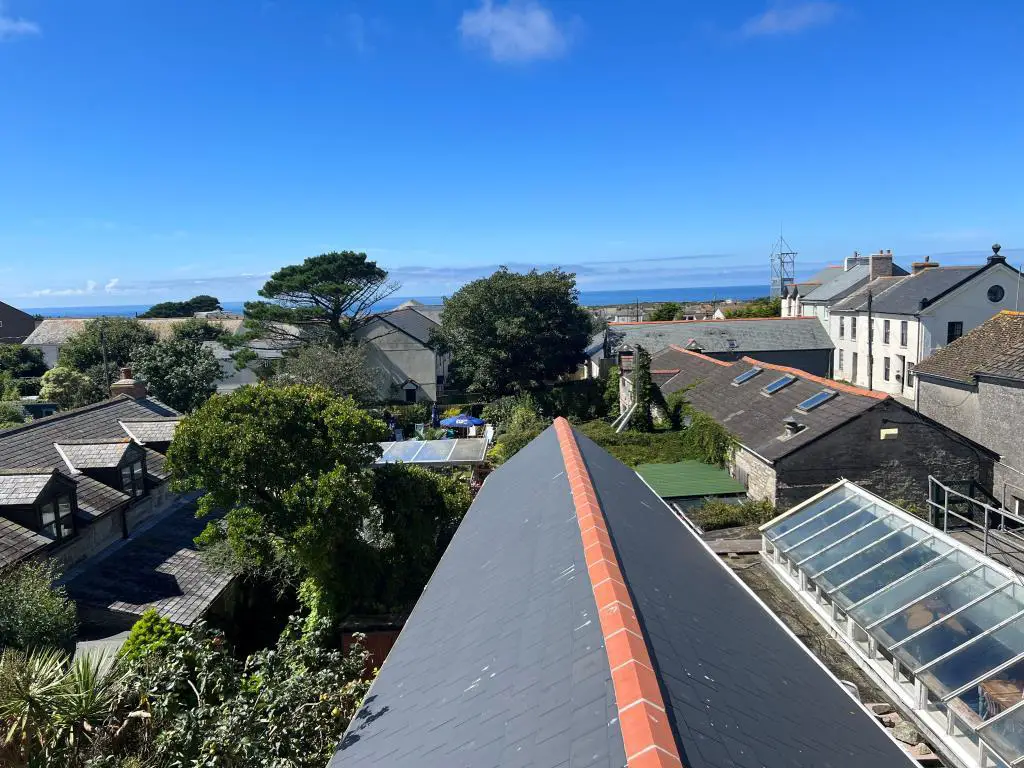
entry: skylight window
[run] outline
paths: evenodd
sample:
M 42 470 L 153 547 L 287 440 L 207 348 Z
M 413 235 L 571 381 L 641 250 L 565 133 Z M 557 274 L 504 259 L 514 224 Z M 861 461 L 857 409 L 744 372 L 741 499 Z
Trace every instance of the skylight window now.
M 837 392 L 829 389 L 825 389 L 800 403 L 796 406 L 797 410 L 804 412 L 808 412 L 813 410 L 836 396 Z
M 734 386 L 738 386 L 748 381 L 757 375 L 761 373 L 763 369 L 759 367 L 754 367 L 749 370 L 741 374 L 733 379 L 732 383 Z
M 790 374 L 786 374 L 762 388 L 762 392 L 767 395 L 772 395 L 790 384 L 796 380 L 796 376 Z

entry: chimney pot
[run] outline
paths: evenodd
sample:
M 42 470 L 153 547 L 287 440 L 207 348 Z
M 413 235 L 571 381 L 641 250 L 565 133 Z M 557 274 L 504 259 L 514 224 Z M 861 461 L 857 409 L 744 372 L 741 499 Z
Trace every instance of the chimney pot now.
M 122 367 L 120 370 L 122 380 L 123 379 L 132 379 L 133 375 L 132 368 L 128 367 Z
M 131 368 L 126 366 L 120 369 L 121 375 L 121 379 L 113 383 L 110 388 L 110 394 L 112 398 L 124 394 L 136 399 L 145 399 L 148 395 L 148 389 L 145 381 L 138 380 L 133 378 L 133 372 Z

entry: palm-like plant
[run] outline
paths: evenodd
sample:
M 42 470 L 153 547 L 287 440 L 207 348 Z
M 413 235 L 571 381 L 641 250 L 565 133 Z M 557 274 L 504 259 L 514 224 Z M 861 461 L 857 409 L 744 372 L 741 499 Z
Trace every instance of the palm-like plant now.
M 58 707 L 54 713 L 57 727 L 56 741 L 64 745 L 73 754 L 80 754 L 105 732 L 113 716 L 118 693 L 123 676 L 116 657 L 99 653 L 79 655 L 73 662 L 64 679 L 64 693 L 57 701 Z
M 54 731 L 54 715 L 65 692 L 66 656 L 61 650 L 41 649 L 26 653 L 8 648 L 0 657 L 0 723 L 3 727 L 2 744 L 14 757 L 26 762 L 33 755 L 45 750 L 52 740 Z

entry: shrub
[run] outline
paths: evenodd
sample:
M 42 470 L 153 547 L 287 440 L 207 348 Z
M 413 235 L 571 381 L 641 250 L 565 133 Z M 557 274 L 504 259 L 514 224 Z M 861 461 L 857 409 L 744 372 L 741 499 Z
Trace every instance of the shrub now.
M 686 513 L 691 520 L 706 531 L 743 526 L 760 525 L 774 518 L 778 513 L 776 506 L 765 500 L 744 500 L 739 503 L 732 503 L 723 499 L 707 498 L 701 506 L 691 510 Z
M 578 429 L 622 462 L 633 467 L 646 463 L 675 463 L 691 457 L 687 453 L 682 432 L 670 431 L 643 433 L 628 431 L 618 433 L 606 422 L 598 420 L 579 425 Z
M 700 412 L 693 412 L 689 423 L 683 431 L 683 444 L 688 458 L 695 459 L 704 463 L 724 466 L 730 458 L 735 442 L 729 432 L 708 415 Z
M 21 397 L 29 397 L 39 395 L 41 387 L 41 377 L 34 377 L 15 378 L 14 383 Z
M 610 416 L 619 416 L 620 378 L 620 370 L 616 365 L 609 369 L 608 375 L 605 381 L 603 396 L 606 413 Z
M 74 603 L 68 598 L 64 587 L 54 585 L 60 574 L 57 564 L 50 560 L 26 562 L 16 565 L 3 573 L 3 587 L 0 591 L 0 646 L 27 649 L 39 647 L 62 647 L 70 641 L 77 626 L 77 616 Z
M 16 402 L 12 402 L 0 401 L 0 429 L 4 429 L 24 423 L 26 419 L 22 407 Z
M 122 658 L 128 661 L 137 661 L 152 655 L 165 653 L 186 631 L 163 617 L 154 609 L 148 609 L 134 625 L 120 652 Z

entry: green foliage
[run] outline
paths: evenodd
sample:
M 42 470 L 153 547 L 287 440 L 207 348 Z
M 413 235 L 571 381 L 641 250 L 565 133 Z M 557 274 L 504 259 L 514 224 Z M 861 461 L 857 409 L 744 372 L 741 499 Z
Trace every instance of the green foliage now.
M 185 634 L 185 630 L 162 616 L 154 609 L 147 609 L 133 626 L 129 635 L 120 651 L 121 658 L 129 662 L 138 661 L 155 654 L 164 654 L 180 638 Z
M 410 403 L 406 404 L 390 405 L 380 411 L 379 418 L 383 418 L 383 410 L 387 410 L 392 416 L 398 427 L 402 429 L 405 436 L 414 434 L 415 424 L 429 424 L 431 419 L 431 411 L 430 406 L 424 403 Z
M 41 388 L 41 378 L 37 376 L 18 378 L 14 379 L 14 384 L 20 397 L 38 396 Z
M 705 463 L 724 466 L 730 458 L 735 445 L 735 441 L 728 431 L 707 414 L 693 411 L 689 423 L 683 431 L 683 445 L 688 457 Z
M 781 298 L 775 298 L 764 297 L 754 299 L 740 307 L 730 309 L 726 309 L 724 313 L 727 318 L 768 318 L 781 316 Z
M 68 599 L 64 586 L 54 586 L 61 572 L 53 560 L 20 562 L 3 572 L 3 587 L 0 591 L 0 647 L 27 649 L 38 647 L 60 647 L 70 641 L 77 626 L 77 616 L 74 603 Z
M 73 369 L 88 376 L 94 385 L 90 403 L 106 398 L 108 385 L 119 378 L 119 369 L 130 365 L 137 350 L 157 343 L 157 338 L 153 331 L 134 318 L 106 317 L 87 322 L 82 331 L 70 338 L 60 351 L 57 366 Z M 103 348 L 105 344 L 107 363 L 105 371 L 103 363 Z
M 352 341 L 354 333 L 371 319 L 373 305 L 393 294 L 399 287 L 397 283 L 389 282 L 387 273 L 363 253 L 344 251 L 327 253 L 306 259 L 302 264 L 286 266 L 274 273 L 258 294 L 269 301 L 246 302 L 245 308 L 248 324 L 253 332 L 265 338 L 293 341 L 313 341 L 339 347 Z
M 765 500 L 745 500 L 737 504 L 721 499 L 707 498 L 701 506 L 686 512 L 687 516 L 705 531 L 715 530 L 735 527 L 760 525 L 774 518 L 778 513 L 776 506 Z
M 199 343 L 206 341 L 221 341 L 223 337 L 233 335 L 226 332 L 218 325 L 204 318 L 189 317 L 182 322 L 173 325 L 172 330 L 173 338 L 180 340 L 186 340 Z
M 665 302 L 655 307 L 652 311 L 647 314 L 647 319 L 651 321 L 669 321 L 675 319 L 676 315 L 681 312 L 682 308 L 681 304 L 674 302 Z
M 340 396 L 349 396 L 358 402 L 366 403 L 379 400 L 380 380 L 368 365 L 364 349 L 355 343 L 338 347 L 311 344 L 301 346 L 285 358 L 275 380 L 282 383 L 295 383 L 323 387 Z
M 45 401 L 54 402 L 63 409 L 77 408 L 104 399 L 105 395 L 103 390 L 88 376 L 72 368 L 58 366 L 45 373 L 41 379 L 40 397 Z
M 4 429 L 16 426 L 25 423 L 26 419 L 23 409 L 18 402 L 0 401 L 0 429 Z
M 643 346 L 637 346 L 635 357 L 635 367 L 633 377 L 634 400 L 636 407 L 630 422 L 630 430 L 641 432 L 651 432 L 654 428 L 652 406 L 654 399 L 651 392 L 654 387 L 651 376 L 651 356 Z
M 4 371 L 0 371 L 0 401 L 7 400 L 17 400 L 20 396 L 19 391 L 14 379 L 9 372 Z
M 684 433 L 676 431 L 655 431 L 648 433 L 629 431 L 618 433 L 606 422 L 599 420 L 577 425 L 577 429 L 589 437 L 622 462 L 633 467 L 646 463 L 674 463 L 691 458 L 684 443 Z
M 242 347 L 232 355 L 236 370 L 240 371 L 243 370 L 253 362 L 258 360 L 259 356 L 255 351 L 248 347 Z
M 591 317 L 579 306 L 575 275 L 557 269 L 542 273 L 534 270 L 526 274 L 514 273 L 503 267 L 491 276 L 468 283 L 446 301 L 437 338 L 440 348 L 453 354 L 450 372 L 460 387 L 494 396 L 534 390 L 563 375 L 573 372 L 583 360 L 591 329 Z
M 508 460 L 546 429 L 551 424 L 550 419 L 542 416 L 536 402 L 531 395 L 527 394 L 518 397 L 507 413 L 506 419 L 488 456 L 494 464 L 501 464 Z
M 18 344 L 0 344 L 0 371 L 5 371 L 15 378 L 36 377 L 42 376 L 47 370 L 43 354 L 39 349 Z
M 143 318 L 191 318 L 195 312 L 208 312 L 222 309 L 220 302 L 216 297 L 205 295 L 200 295 L 184 301 L 169 301 L 159 303 L 153 306 L 146 312 L 139 316 Z
M 172 408 L 184 412 L 190 412 L 207 400 L 216 390 L 216 384 L 222 373 L 220 365 L 210 350 L 193 341 L 182 339 L 171 339 L 138 348 L 135 353 L 133 363 L 134 375 L 147 382 L 149 391 Z
M 603 395 L 606 412 L 609 416 L 618 416 L 620 413 L 620 382 L 621 374 L 618 366 L 612 366 L 609 370 L 607 377 L 604 384 L 604 391 Z

